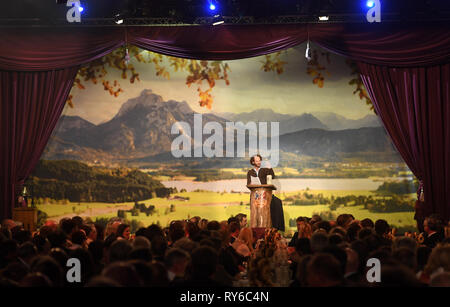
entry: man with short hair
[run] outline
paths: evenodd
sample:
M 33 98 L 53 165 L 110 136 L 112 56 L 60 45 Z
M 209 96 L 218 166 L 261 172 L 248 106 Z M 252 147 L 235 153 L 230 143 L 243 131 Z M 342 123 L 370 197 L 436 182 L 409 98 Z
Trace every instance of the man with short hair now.
M 243 213 L 240 213 L 236 215 L 236 217 L 238 220 L 240 224 L 240 227 L 241 229 L 246 227 L 247 225 L 247 215 Z
M 178 248 L 172 248 L 167 251 L 164 260 L 168 275 L 169 282 L 173 282 L 179 280 L 183 280 L 185 275 L 186 268 L 190 260 L 189 254 L 183 250 Z
M 424 241 L 424 245 L 429 246 L 427 247 L 433 248 L 440 242 L 443 240 L 442 235 L 443 234 L 439 233 L 440 227 L 440 220 L 435 216 L 433 215 L 426 218 L 425 219 L 423 223 L 424 230 L 426 234 L 426 237 Z

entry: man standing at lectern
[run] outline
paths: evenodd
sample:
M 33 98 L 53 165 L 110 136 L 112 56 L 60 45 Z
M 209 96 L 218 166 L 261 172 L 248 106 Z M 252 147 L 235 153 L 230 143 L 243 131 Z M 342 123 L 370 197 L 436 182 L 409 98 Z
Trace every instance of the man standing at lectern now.
M 253 184 L 252 181 L 252 177 L 259 179 L 260 184 L 267 184 L 267 176 L 271 175 L 273 180 L 275 179 L 275 175 L 272 168 L 261 168 L 262 156 L 258 154 L 250 157 L 250 163 L 254 168 L 249 170 L 247 174 L 247 185 Z M 285 231 L 284 215 L 283 213 L 282 202 L 279 198 L 272 194 L 272 198 L 270 206 L 272 225 L 272 227 L 277 229 L 281 231 Z
M 274 172 L 272 168 L 261 168 L 262 157 L 258 154 L 256 155 L 251 157 L 250 162 L 250 163 L 254 168 L 248 171 L 247 176 L 247 185 L 251 185 L 251 177 L 255 177 L 259 178 L 260 184 L 267 184 L 267 175 L 271 175 L 274 180 L 275 177 Z

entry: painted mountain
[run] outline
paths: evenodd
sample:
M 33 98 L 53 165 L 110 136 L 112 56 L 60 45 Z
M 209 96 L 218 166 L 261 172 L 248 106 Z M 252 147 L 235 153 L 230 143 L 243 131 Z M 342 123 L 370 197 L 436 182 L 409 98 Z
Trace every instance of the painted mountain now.
M 117 114 L 110 120 L 101 124 L 95 125 L 77 116 L 62 116 L 44 153 L 43 159 L 59 160 L 63 159 L 76 160 L 92 163 L 100 163 L 109 165 L 118 164 L 126 164 L 136 161 L 152 162 L 174 160 L 170 152 L 172 141 L 177 135 L 171 135 L 172 125 L 176 122 L 183 121 L 194 127 L 194 112 L 186 102 L 180 102 L 172 100 L 164 101 L 161 96 L 154 93 L 150 90 L 143 90 L 139 96 L 131 99 L 124 103 Z M 282 152 L 326 158 L 335 157 L 337 153 L 349 155 L 364 153 L 383 152 L 392 155 L 396 155 L 390 141 L 383 128 L 376 125 L 376 121 L 370 115 L 357 121 L 348 120 L 333 113 L 292 115 L 280 114 L 268 109 L 262 109 L 247 113 L 203 114 L 203 125 L 208 122 L 215 121 L 225 127 L 225 121 L 280 121 L 280 148 Z M 346 130 L 333 131 L 340 127 L 354 127 Z M 318 118 L 327 118 L 326 125 Z M 210 136 L 204 134 L 203 141 Z

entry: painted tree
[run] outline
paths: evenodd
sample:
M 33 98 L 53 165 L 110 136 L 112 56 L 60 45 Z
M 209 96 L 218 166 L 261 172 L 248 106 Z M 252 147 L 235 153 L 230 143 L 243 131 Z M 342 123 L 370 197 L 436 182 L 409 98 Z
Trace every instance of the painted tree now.
M 143 50 L 133 46 L 119 48 L 103 57 L 90 62 L 80 69 L 75 79 L 73 87 L 80 89 L 85 89 L 85 83 L 101 84 L 104 90 L 109 92 L 112 96 L 117 97 L 124 91 L 118 80 L 110 81 L 106 78 L 109 71 L 116 70 L 121 72 L 121 79 L 133 83 L 140 81 L 139 73 L 129 59 L 134 58 L 139 62 L 153 65 L 156 75 L 169 80 L 171 72 L 184 72 L 186 76 L 186 86 L 195 86 L 199 98 L 198 105 L 211 109 L 213 102 L 212 91 L 217 82 L 224 81 L 226 85 L 230 85 L 229 77 L 230 65 L 222 61 L 212 61 L 177 58 Z M 330 63 L 330 53 L 314 49 L 311 58 L 307 64 L 306 73 L 312 77 L 312 82 L 320 88 L 324 88 L 325 78 L 331 74 L 326 68 Z M 265 72 L 273 72 L 279 75 L 285 71 L 285 66 L 289 63 L 282 59 L 286 51 L 265 55 L 260 69 Z M 347 60 L 347 64 L 351 69 L 349 84 L 355 86 L 354 94 L 358 95 L 360 99 L 365 101 L 373 109 L 373 105 L 364 87 L 355 62 Z M 70 107 L 74 107 L 73 95 L 71 93 L 67 101 Z

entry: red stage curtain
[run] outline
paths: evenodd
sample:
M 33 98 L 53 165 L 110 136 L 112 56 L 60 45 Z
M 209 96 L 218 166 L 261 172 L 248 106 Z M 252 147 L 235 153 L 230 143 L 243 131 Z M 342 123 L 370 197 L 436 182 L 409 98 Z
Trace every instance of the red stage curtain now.
M 438 88 L 440 108 L 434 105 L 436 97 L 430 92 L 448 82 L 449 76 L 444 64 L 450 62 L 450 40 L 448 24 L 433 23 L 417 25 L 401 24 L 336 24 L 238 25 L 166 27 L 84 27 L 0 29 L 0 69 L 8 72 L 2 72 L 0 94 L 2 151 L 0 157 L 6 157 L 1 161 L 14 161 L 11 165 L 3 164 L 1 170 L 0 200 L 7 208 L 0 210 L 1 217 L 10 212 L 13 201 L 13 187 L 26 177 L 37 161 L 56 122 L 76 72 L 65 69 L 83 64 L 103 56 L 125 43 L 133 44 L 145 49 L 172 56 L 210 60 L 229 60 L 262 55 L 292 47 L 308 39 L 331 51 L 361 62 L 360 66 L 364 68 L 367 63 L 385 66 L 377 68 L 391 72 L 382 76 L 391 78 L 384 81 L 372 70 L 365 70 L 364 79 L 380 115 L 386 110 L 407 108 L 414 99 L 415 114 L 410 112 L 407 118 L 398 116 L 397 123 L 385 116 L 381 118 L 398 149 L 416 175 L 425 180 L 425 191 L 429 196 L 427 202 L 436 212 L 448 217 L 448 179 L 448 143 L 442 147 L 438 143 L 449 138 L 448 130 L 437 131 L 449 127 L 439 123 L 450 120 L 450 115 L 445 107 L 449 103 L 448 88 Z M 38 121 L 46 131 L 36 135 L 37 139 L 25 140 L 24 132 L 28 127 L 24 121 L 16 121 L 17 114 L 26 114 L 35 126 Z M 426 110 L 427 120 L 416 121 L 417 128 L 422 134 L 413 135 L 413 115 L 422 116 L 418 110 Z M 48 70 L 63 69 L 68 75 L 73 74 L 72 78 L 52 79 L 56 73 Z M 53 113 L 40 113 L 38 108 L 43 100 L 45 105 L 54 107 Z M 53 83 L 48 93 L 44 87 L 46 78 Z M 444 176 L 438 176 L 438 171 L 443 164 Z M 404 119 L 409 126 L 405 127 L 397 124 Z M 35 144 L 36 147 L 23 147 L 19 144 Z M 407 67 L 406 71 L 387 67 Z M 386 96 L 387 91 L 392 94 L 398 92 L 398 96 Z M 407 84 L 407 79 L 416 82 L 413 86 Z M 36 80 L 36 86 L 32 87 L 29 80 Z M 9 89 L 11 82 L 16 82 L 15 88 Z M 441 67 L 429 68 L 425 67 L 442 64 Z M 24 71 L 23 75 L 12 71 Z M 30 153 L 38 158 L 30 159 Z
M 416 176 L 424 181 L 424 191 L 427 213 L 438 213 L 446 220 L 450 220 L 450 64 L 418 68 L 389 68 L 369 64 L 359 63 L 362 79 L 369 93 L 375 108 L 396 147 L 408 166 Z
M 110 52 L 126 42 L 148 50 L 179 57 L 212 60 L 229 60 L 262 55 L 299 45 L 309 38 L 323 47 L 331 51 L 358 61 L 386 66 L 407 67 L 436 65 L 450 60 L 450 25 L 440 24 L 413 26 L 393 24 L 384 25 L 364 24 L 314 24 L 310 25 L 300 24 L 287 24 L 283 25 L 244 25 L 153 27 L 130 27 L 118 28 L 106 27 L 80 28 L 74 27 L 56 28 L 0 29 L 0 40 L 2 44 L 0 51 L 0 70 L 39 71 L 65 68 L 89 62 Z
M 11 217 L 12 213 L 12 208 L 15 202 L 15 194 L 37 163 L 61 114 L 73 83 L 78 67 L 72 67 L 60 70 L 41 72 L 16 72 L 0 71 L 0 145 L 1 149 L 0 154 L 0 218 Z

